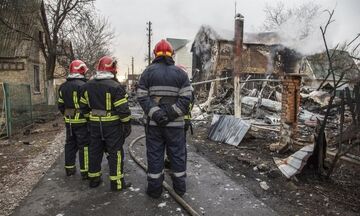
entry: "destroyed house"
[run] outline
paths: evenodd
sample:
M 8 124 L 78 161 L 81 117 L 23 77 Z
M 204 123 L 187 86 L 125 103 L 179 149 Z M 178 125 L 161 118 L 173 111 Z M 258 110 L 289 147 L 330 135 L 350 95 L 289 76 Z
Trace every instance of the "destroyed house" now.
M 333 77 L 331 76 L 327 77 L 328 72 L 329 68 L 329 63 L 328 58 L 326 52 L 322 52 L 324 53 L 320 53 L 305 57 L 302 63 L 302 69 L 306 75 L 303 79 L 304 86 L 305 86 L 311 89 L 318 89 L 322 83 L 322 88 L 326 88 L 329 89 L 333 88 Z M 343 77 L 340 83 L 340 87 L 336 90 L 340 90 L 346 87 L 352 88 L 360 79 L 360 70 L 357 66 L 353 59 L 348 52 L 344 51 L 336 50 L 330 50 L 330 54 L 333 60 L 332 63 L 333 69 L 335 73 L 335 80 L 339 81 L 343 73 Z M 327 78 L 327 81 L 324 80 Z
M 193 61 L 193 79 L 195 82 L 220 77 L 228 77 L 232 76 L 234 58 L 233 53 L 234 35 L 233 31 L 221 30 L 216 30 L 209 26 L 201 26 L 192 45 Z M 242 71 L 245 78 L 250 74 L 252 79 L 263 78 L 270 74 L 277 75 L 280 71 L 274 66 L 274 50 L 276 50 L 280 43 L 280 39 L 276 33 L 268 32 L 263 33 L 245 33 L 243 41 L 242 64 Z

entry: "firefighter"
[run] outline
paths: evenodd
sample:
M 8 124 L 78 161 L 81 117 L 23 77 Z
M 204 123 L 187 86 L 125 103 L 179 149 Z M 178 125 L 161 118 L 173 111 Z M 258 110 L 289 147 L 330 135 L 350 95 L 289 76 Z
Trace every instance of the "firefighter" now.
M 115 78 L 117 71 L 116 62 L 112 57 L 104 56 L 99 60 L 96 73 L 93 79 L 86 84 L 80 101 L 80 105 L 83 113 L 89 114 L 89 120 L 91 139 L 89 147 L 89 171 L 88 175 L 90 180 L 89 185 L 91 188 L 99 186 L 101 182 L 101 163 L 105 149 L 108 154 L 107 159 L 108 159 L 110 179 L 110 186 L 112 191 L 120 191 L 130 186 L 130 183 L 125 183 L 123 170 L 124 162 L 124 156 L 123 145 L 126 137 L 130 134 L 131 130 L 130 120 L 131 114 L 127 100 L 127 95 L 125 90 Z
M 192 94 L 188 111 L 184 116 L 184 123 L 185 121 L 184 130 L 185 141 L 186 143 L 187 134 L 190 128 L 190 132 L 192 136 L 193 135 L 193 131 L 191 119 L 192 119 L 191 115 L 191 111 L 192 111 L 195 99 L 195 97 L 193 92 L 192 90 Z M 168 157 L 166 153 L 165 158 L 164 165 L 165 169 L 171 169 L 171 165 L 169 157 Z M 183 71 L 187 72 L 186 67 L 185 67 L 181 65 L 177 65 L 177 67 L 181 68 Z M 191 83 L 191 80 L 190 81 Z
M 58 107 L 60 111 L 64 116 L 66 128 L 65 160 L 65 167 L 66 175 L 69 176 L 74 175 L 76 171 L 75 160 L 76 162 L 76 153 L 79 152 L 80 173 L 83 179 L 87 179 L 88 173 L 88 146 L 90 141 L 89 136 L 86 117 L 80 111 L 79 103 L 82 89 L 86 83 L 85 74 L 88 69 L 84 62 L 80 60 L 75 60 L 71 62 L 69 69 L 69 75 L 68 75 L 65 83 L 60 86 L 59 91 Z
M 185 181 L 186 175 L 186 151 L 184 129 L 184 115 L 188 110 L 190 102 L 192 89 L 187 74 L 181 69 L 175 66 L 173 58 L 174 50 L 166 40 L 162 40 L 156 44 L 154 51 L 155 58 L 150 66 L 147 67 L 140 78 L 137 93 L 138 101 L 147 116 L 146 136 L 147 158 L 148 166 L 147 177 L 148 183 L 146 192 L 150 197 L 159 198 L 162 193 L 162 183 L 164 179 L 164 150 L 166 149 L 171 161 L 171 176 L 173 183 L 173 188 L 178 195 L 183 196 L 186 191 L 186 185 Z

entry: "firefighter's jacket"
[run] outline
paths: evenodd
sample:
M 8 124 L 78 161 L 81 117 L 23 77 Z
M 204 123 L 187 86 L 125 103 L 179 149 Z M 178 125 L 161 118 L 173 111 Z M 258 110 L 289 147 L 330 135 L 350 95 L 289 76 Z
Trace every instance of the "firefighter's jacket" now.
M 87 121 L 86 116 L 83 115 L 80 111 L 80 103 L 79 105 L 82 89 L 86 83 L 86 79 L 82 78 L 68 78 L 67 81 L 60 86 L 58 94 L 58 108 L 60 112 L 64 115 L 64 119 L 66 124 L 79 125 L 85 124 Z
M 128 123 L 131 118 L 131 113 L 128 104 L 128 97 L 125 90 L 120 83 L 116 81 L 112 78 L 103 78 L 99 79 L 95 78 L 87 82 L 83 89 L 82 96 L 80 102 L 81 109 L 84 114 L 89 116 L 89 120 L 90 124 L 100 124 L 100 123 L 104 126 L 108 126 L 117 125 L 121 123 Z
M 165 127 L 184 127 L 184 115 L 188 113 L 190 102 L 192 95 L 192 88 L 188 77 L 185 71 L 174 65 L 174 61 L 169 57 L 158 57 L 153 61 L 151 65 L 146 68 L 139 81 L 137 92 L 138 101 L 149 119 L 148 124 L 153 126 L 157 126 L 156 122 L 152 120 L 152 114 L 161 109 L 161 104 L 165 103 L 169 104 L 170 102 L 172 109 L 178 114 L 178 118 L 168 123 Z

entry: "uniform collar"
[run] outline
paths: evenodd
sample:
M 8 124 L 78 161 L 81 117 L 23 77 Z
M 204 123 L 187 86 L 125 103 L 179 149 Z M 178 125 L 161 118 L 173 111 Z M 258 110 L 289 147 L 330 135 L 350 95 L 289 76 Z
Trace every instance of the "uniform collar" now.
M 113 73 L 104 71 L 96 71 L 96 74 L 94 75 L 94 79 L 98 80 L 109 79 L 113 79 L 115 77 Z
M 160 57 L 156 57 L 153 61 L 152 63 L 154 64 L 155 63 L 163 63 L 169 65 L 174 65 L 175 62 L 174 61 L 172 57 L 164 56 L 158 56 Z
M 68 80 L 71 79 L 83 79 L 86 77 L 82 74 L 78 73 L 72 73 L 68 75 L 66 79 Z

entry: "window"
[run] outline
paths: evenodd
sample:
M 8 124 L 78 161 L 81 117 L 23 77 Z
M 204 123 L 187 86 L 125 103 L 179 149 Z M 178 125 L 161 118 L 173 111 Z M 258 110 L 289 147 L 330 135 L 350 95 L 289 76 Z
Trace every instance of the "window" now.
M 34 93 L 40 93 L 40 75 L 39 71 L 40 73 L 39 67 L 38 65 L 34 65 Z

